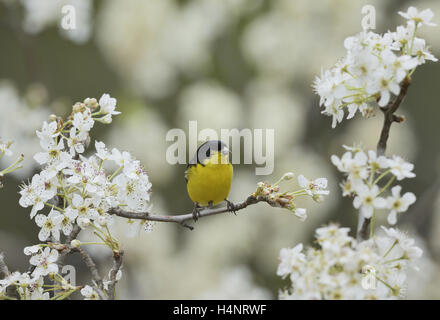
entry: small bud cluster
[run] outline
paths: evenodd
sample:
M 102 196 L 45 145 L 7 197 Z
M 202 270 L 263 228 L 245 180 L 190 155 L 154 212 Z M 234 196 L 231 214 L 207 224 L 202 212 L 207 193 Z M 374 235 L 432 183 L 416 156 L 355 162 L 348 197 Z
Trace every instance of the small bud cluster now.
M 267 199 L 268 203 L 275 207 L 279 207 L 287 209 L 293 212 L 300 220 L 304 221 L 307 217 L 306 208 L 298 208 L 294 202 L 297 197 L 304 196 L 308 196 L 317 202 L 321 202 L 323 200 L 323 196 L 329 194 L 329 190 L 326 190 L 327 186 L 327 178 L 319 178 L 315 180 L 310 180 L 301 175 L 298 176 L 298 185 L 303 188 L 295 191 L 287 191 L 281 192 L 279 184 L 283 181 L 287 181 L 293 179 L 294 174 L 290 172 L 283 175 L 280 180 L 273 184 L 269 184 L 268 182 L 259 182 L 257 185 L 257 189 L 252 195 L 257 198 L 260 197 Z

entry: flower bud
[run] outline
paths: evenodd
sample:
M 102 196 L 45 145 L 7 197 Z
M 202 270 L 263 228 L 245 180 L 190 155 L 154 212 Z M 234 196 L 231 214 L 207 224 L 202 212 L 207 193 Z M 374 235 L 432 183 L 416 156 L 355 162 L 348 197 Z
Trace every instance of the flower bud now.
M 85 104 L 78 102 L 74 104 L 72 108 L 74 114 L 75 113 L 76 113 L 84 111 L 85 107 Z
M 85 105 L 93 110 L 97 108 L 98 107 L 98 103 L 96 99 L 97 98 L 86 98 L 84 101 L 84 103 Z
M 75 239 L 71 241 L 70 245 L 74 248 L 78 248 L 81 244 L 81 242 L 79 240 Z
M 285 173 L 282 177 L 282 180 L 289 180 L 293 179 L 294 175 L 294 173 L 292 172 L 287 172 L 289 173 Z

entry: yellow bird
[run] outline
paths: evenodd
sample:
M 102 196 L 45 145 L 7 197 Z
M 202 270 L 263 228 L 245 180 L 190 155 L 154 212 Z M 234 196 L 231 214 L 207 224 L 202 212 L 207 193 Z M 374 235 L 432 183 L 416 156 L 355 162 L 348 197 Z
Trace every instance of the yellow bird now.
M 197 151 L 185 172 L 185 178 L 187 182 L 187 191 L 189 196 L 195 205 L 193 211 L 194 221 L 198 219 L 200 213 L 199 208 L 208 206 L 211 207 L 216 205 L 223 201 L 226 201 L 230 210 L 234 211 L 234 204 L 227 199 L 229 194 L 233 176 L 233 167 L 229 160 L 229 156 L 230 152 L 225 143 L 218 140 L 210 140 L 201 145 Z

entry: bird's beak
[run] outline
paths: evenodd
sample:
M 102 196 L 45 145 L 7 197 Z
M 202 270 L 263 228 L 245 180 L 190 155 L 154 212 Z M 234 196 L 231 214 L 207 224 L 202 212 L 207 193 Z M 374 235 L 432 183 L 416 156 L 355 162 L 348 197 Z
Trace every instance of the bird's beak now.
M 229 149 L 226 147 L 224 148 L 223 148 L 221 152 L 222 154 L 222 155 L 226 156 L 230 154 L 231 153 Z

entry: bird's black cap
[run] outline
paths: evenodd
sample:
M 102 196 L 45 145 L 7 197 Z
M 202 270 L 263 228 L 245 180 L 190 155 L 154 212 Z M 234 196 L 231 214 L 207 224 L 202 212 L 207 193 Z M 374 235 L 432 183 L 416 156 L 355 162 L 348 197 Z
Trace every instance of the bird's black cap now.
M 227 148 L 226 144 L 223 141 L 219 140 L 209 140 L 204 143 L 198 148 L 196 153 L 193 158 L 190 162 L 188 166 L 196 165 L 197 163 L 202 164 L 206 159 L 210 157 L 213 151 L 218 152 L 219 152 L 225 148 Z

